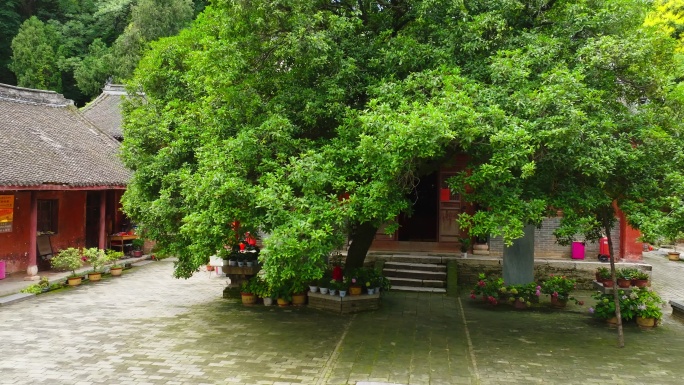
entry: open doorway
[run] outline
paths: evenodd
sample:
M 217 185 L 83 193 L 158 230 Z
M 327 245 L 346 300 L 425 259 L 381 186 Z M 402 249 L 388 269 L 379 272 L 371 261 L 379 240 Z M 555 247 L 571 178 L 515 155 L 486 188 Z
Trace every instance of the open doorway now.
M 99 247 L 99 229 L 101 192 L 97 191 L 87 191 L 86 206 L 85 240 L 85 248 Z
M 399 220 L 400 227 L 397 234 L 399 241 L 428 242 L 438 242 L 438 223 L 439 201 L 438 202 L 439 190 L 438 173 L 432 173 L 421 178 L 415 189 L 410 195 L 410 199 L 414 202 L 412 212 L 409 217 L 407 214 L 400 215 Z

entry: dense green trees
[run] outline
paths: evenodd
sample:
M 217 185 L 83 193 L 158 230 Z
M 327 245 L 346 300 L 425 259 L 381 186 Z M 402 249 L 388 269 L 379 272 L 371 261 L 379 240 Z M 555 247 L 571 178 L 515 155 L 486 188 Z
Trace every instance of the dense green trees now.
M 412 208 L 407 196 L 419 179 L 457 152 L 468 152 L 473 162 L 469 172 L 454 179 L 451 186 L 488 209 L 460 221 L 473 234 L 501 234 L 509 241 L 521 235 L 522 226 L 562 210 L 566 213 L 558 237 L 567 240 L 577 232 L 593 237 L 613 224 L 612 202 L 617 200 L 629 213 L 650 212 L 643 204 L 659 192 L 656 181 L 677 171 L 680 159 L 668 160 L 662 154 L 681 145 L 681 91 L 673 80 L 680 72 L 673 59 L 675 42 L 659 30 L 643 25 L 648 9 L 642 1 L 481 0 L 462 3 L 436 0 L 336 1 L 281 0 L 264 2 L 217 1 L 179 36 L 161 40 L 141 62 L 133 86 L 146 92 L 145 102 L 135 101 L 126 115 L 124 153 L 126 162 L 136 173 L 123 201 L 126 209 L 165 250 L 180 255 L 175 275 L 187 278 L 218 249 L 236 238 L 231 222 L 239 221 L 243 230 L 268 232 L 265 269 L 271 281 L 282 282 L 297 276 L 305 280 L 319 275 L 323 257 L 350 236 L 349 265 L 361 263 L 377 226 Z
M 150 42 L 160 37 L 174 35 L 205 7 L 206 1 L 178 0 L 167 1 L 155 0 L 93 0 L 81 1 L 59 0 L 4 0 L 4 7 L 0 9 L 0 82 L 29 87 L 46 88 L 61 92 L 81 104 L 98 94 L 106 80 L 110 77 L 119 82 L 130 77 L 140 57 Z

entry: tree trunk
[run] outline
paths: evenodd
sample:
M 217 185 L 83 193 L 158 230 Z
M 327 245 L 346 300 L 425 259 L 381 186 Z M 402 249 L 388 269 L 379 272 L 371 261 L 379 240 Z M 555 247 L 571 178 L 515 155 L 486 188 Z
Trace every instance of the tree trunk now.
M 358 225 L 351 235 L 351 243 L 348 249 L 345 267 L 351 269 L 362 267 L 367 253 L 373 241 L 378 228 L 379 227 L 370 222 L 365 222 Z
M 611 232 L 612 228 L 608 221 L 604 221 L 604 228 L 606 232 L 606 236 L 608 241 L 608 245 L 610 260 L 611 274 L 611 278 L 613 282 L 613 297 L 616 310 L 615 311 L 616 316 L 617 320 L 618 338 L 618 347 L 622 348 L 625 345 L 622 321 L 620 307 L 620 300 L 619 296 L 616 276 L 615 261 L 613 249 Z

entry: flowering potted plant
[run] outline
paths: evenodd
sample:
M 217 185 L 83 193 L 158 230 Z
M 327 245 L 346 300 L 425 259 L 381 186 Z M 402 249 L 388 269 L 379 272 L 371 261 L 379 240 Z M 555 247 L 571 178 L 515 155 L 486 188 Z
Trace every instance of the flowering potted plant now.
M 555 275 L 551 275 L 549 279 L 542 283 L 541 287 L 541 291 L 546 294 L 550 295 L 552 306 L 559 307 L 563 307 L 566 305 L 567 301 L 574 298 L 570 296 L 570 292 L 575 289 L 576 280 L 570 279 L 564 276 Z
M 371 285 L 366 269 L 361 268 L 350 270 L 347 275 L 347 280 L 349 284 L 349 295 L 360 295 L 363 287 L 369 288 Z
M 475 286 L 471 292 L 470 296 L 474 299 L 478 296 L 482 296 L 483 300 L 493 305 L 497 305 L 501 288 L 504 286 L 504 282 L 502 278 L 492 276 L 486 277 L 484 273 L 480 273 L 478 277 L 478 281 Z
M 541 294 L 541 287 L 534 283 L 523 285 L 512 285 L 503 287 L 499 290 L 502 297 L 507 296 L 509 302 L 513 304 L 518 309 L 523 309 L 531 306 L 532 302 L 537 302 Z
M 605 321 L 611 324 L 615 324 L 617 323 L 615 303 L 614 304 L 613 294 L 604 294 L 600 292 L 596 292 L 591 296 L 597 301 L 595 305 L 589 308 L 589 312 L 595 317 Z M 637 298 L 636 293 L 633 292 L 628 296 L 624 290 L 618 290 L 619 301 L 621 317 L 625 320 L 631 320 L 635 315 L 635 309 L 634 300 Z
M 82 258 L 80 249 L 71 247 L 62 250 L 55 256 L 51 260 L 51 267 L 62 270 L 71 270 L 72 274 L 67 279 L 68 284 L 71 286 L 76 286 L 80 284 L 83 277 L 76 274 L 76 269 L 82 267 L 84 262 Z
M 663 316 L 662 309 L 664 302 L 656 292 L 646 287 L 638 288 L 633 290 L 630 296 L 634 296 L 633 301 L 637 324 L 644 327 L 654 327 Z

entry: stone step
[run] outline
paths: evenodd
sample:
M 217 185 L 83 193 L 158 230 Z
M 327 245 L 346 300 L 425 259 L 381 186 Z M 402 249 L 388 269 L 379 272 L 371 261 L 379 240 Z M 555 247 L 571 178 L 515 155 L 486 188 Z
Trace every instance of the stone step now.
M 392 286 L 391 291 L 395 291 L 416 292 L 441 293 L 446 293 L 446 289 L 442 288 L 423 287 L 403 286 Z
M 446 272 L 446 265 L 423 263 L 418 263 L 396 262 L 391 261 L 384 264 L 384 268 L 389 269 L 413 270 L 426 271 L 442 272 Z
M 426 280 L 406 278 L 388 277 L 393 286 L 401 286 L 424 287 L 438 287 L 443 288 L 446 286 L 446 282 L 442 280 Z
M 420 264 L 440 264 L 443 262 L 443 258 L 439 256 L 424 255 L 410 254 L 391 254 L 391 256 L 387 262 L 411 263 Z
M 383 271 L 383 275 L 387 277 L 403 278 L 407 278 L 425 280 L 446 280 L 447 272 L 441 272 L 427 271 L 415 270 L 392 269 L 385 268 Z

